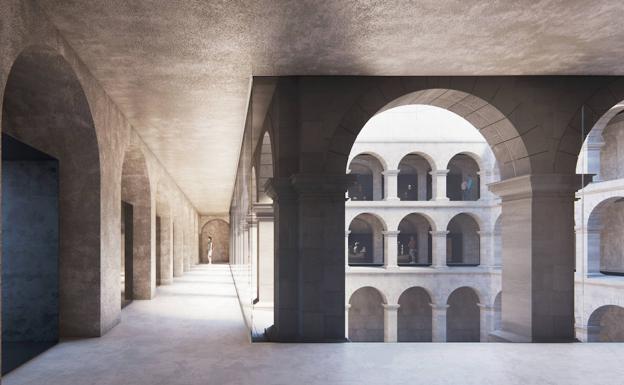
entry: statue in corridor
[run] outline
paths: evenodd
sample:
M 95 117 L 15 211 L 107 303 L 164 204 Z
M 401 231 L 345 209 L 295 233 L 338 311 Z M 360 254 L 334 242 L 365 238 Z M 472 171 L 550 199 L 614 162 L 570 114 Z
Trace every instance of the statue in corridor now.
M 211 236 L 208 237 L 207 250 L 207 256 L 209 264 L 212 264 L 213 245 L 213 241 Z

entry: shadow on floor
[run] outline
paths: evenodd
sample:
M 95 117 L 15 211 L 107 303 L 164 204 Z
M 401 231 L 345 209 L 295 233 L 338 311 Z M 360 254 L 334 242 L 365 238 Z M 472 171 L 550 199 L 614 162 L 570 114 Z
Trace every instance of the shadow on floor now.
M 56 342 L 6 342 L 2 341 L 2 375 L 4 375 L 52 347 L 58 343 Z

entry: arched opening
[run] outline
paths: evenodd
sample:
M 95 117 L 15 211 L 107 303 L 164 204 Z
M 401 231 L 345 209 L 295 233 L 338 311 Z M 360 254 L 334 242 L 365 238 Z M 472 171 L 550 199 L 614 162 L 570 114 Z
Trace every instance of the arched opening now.
M 447 197 L 452 201 L 477 201 L 480 197 L 480 186 L 479 165 L 471 156 L 464 154 L 456 154 L 449 162 L 447 167 L 449 171 L 447 175 Z
M 592 275 L 598 274 L 613 275 L 624 275 L 624 258 L 623 249 L 621 243 L 621 230 L 624 226 L 624 198 L 620 197 L 611 197 L 597 205 L 590 213 L 587 223 L 587 274 Z
M 431 174 L 432 169 L 429 161 L 421 155 L 415 154 L 409 154 L 402 158 L 399 164 L 398 184 L 397 189 L 399 199 L 403 201 L 421 201 L 430 200 L 432 196 L 432 178 Z
M 398 227 L 399 232 L 398 237 L 398 255 L 397 260 L 399 265 L 430 266 L 432 261 L 432 238 L 431 234 L 432 228 L 429 220 L 423 215 L 413 213 L 408 215 L 401 220 Z
M 355 182 L 348 190 L 348 196 L 350 200 L 357 201 L 383 200 L 384 183 L 382 173 L 384 169 L 380 161 L 372 155 L 368 154 L 360 154 L 353 158 L 349 166 L 350 174 L 355 176 Z
M 155 270 L 152 266 L 151 253 L 151 207 L 150 184 L 145 157 L 138 147 L 131 146 L 125 153 L 122 167 L 121 190 L 121 214 L 122 218 L 121 227 L 122 238 L 121 257 L 121 303 L 123 308 L 134 299 L 149 299 L 153 297 L 156 283 L 155 276 Z
M 430 304 L 432 303 L 431 297 L 425 289 L 421 287 L 412 287 L 403 292 L 399 298 L 398 303 L 400 306 L 398 310 L 398 342 L 432 342 L 432 309 Z
M 265 187 L 268 180 L 273 177 L 273 160 L 271 140 L 270 134 L 267 130 L 263 137 L 262 143 L 260 148 L 259 163 L 257 173 L 258 171 L 257 187 L 256 185 L 258 199 L 256 200 L 260 203 L 271 203 L 273 199 L 266 194 Z
M 591 315 L 588 322 L 588 342 L 624 342 L 624 308 L 614 305 L 606 305 L 595 310 Z
M 229 263 L 229 242 L 230 226 L 226 221 L 219 219 L 209 220 L 202 228 L 200 236 L 200 259 L 201 263 Z
M 385 226 L 377 216 L 371 214 L 365 213 L 359 215 L 352 220 L 349 226 L 348 245 L 348 260 L 350 266 L 381 266 L 384 262 L 384 244 L 383 231 L 385 231 Z
M 470 215 L 462 213 L 452 218 L 447 227 L 447 266 L 476 266 L 480 264 L 480 243 L 479 226 L 475 219 Z
M 80 83 L 72 69 L 61 55 L 46 47 L 33 47 L 22 52 L 14 62 L 8 77 L 3 98 L 2 125 L 2 353 L 2 372 L 6 373 L 57 342 L 59 337 L 85 337 L 101 335 L 100 270 L 100 173 L 98 144 L 90 108 Z
M 479 300 L 478 296 L 472 288 L 466 287 L 461 287 L 452 292 L 448 299 L 447 320 L 447 342 L 480 342 L 480 310 L 478 306 Z
M 352 295 L 349 301 L 348 329 L 349 339 L 354 342 L 384 342 L 384 312 L 383 305 L 385 302 L 380 292 L 376 289 L 372 287 L 364 287 L 355 291 Z

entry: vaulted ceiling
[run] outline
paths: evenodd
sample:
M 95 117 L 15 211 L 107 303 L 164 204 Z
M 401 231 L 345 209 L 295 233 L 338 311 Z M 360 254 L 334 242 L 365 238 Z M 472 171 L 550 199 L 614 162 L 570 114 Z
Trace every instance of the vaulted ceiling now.
M 203 213 L 220 213 L 228 211 L 237 165 L 252 75 L 482 75 L 527 74 L 624 74 L 624 2 L 617 0 L 547 0 L 525 1 L 498 0 L 482 1 L 458 0 L 398 1 L 312 0 L 237 1 L 175 0 L 114 0 L 100 1 L 76 0 L 38 0 L 45 11 L 196 207 Z

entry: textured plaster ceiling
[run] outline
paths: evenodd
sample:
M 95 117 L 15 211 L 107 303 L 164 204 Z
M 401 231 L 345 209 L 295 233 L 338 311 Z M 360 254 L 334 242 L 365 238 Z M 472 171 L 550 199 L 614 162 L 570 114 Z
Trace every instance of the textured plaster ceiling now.
M 601 74 L 624 74 L 624 27 L 624 3 L 620 0 L 543 0 L 471 1 L 465 0 L 393 1 L 313 0 L 269 1 L 141 0 L 39 0 L 44 9 L 196 207 L 203 213 L 224 212 L 228 210 L 238 159 L 251 75 L 295 75 L 318 74 L 383 75 Z

